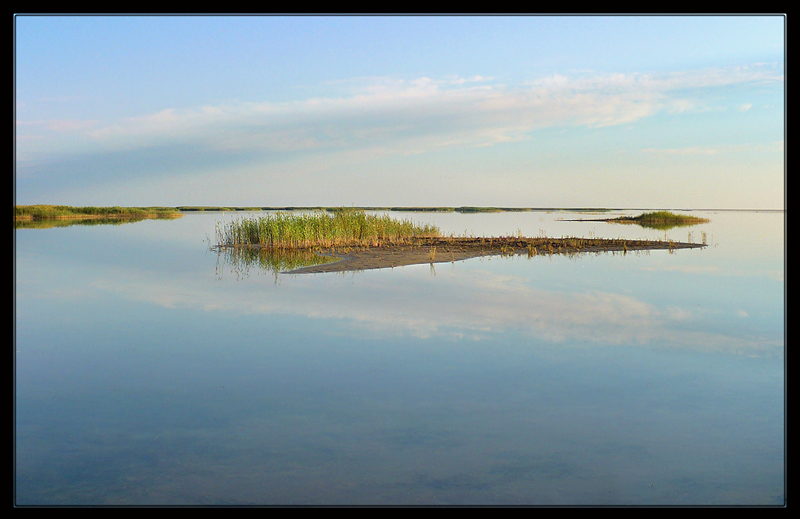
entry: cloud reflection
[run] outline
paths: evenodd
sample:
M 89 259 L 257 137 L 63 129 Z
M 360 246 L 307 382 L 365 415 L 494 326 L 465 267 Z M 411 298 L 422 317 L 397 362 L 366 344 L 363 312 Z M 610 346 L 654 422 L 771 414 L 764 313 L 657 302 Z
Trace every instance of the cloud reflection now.
M 287 315 L 308 317 L 327 332 L 353 334 L 362 337 L 407 336 L 421 339 L 476 340 L 496 338 L 501 334 L 518 334 L 523 341 L 578 346 L 627 345 L 666 348 L 685 348 L 763 356 L 781 355 L 782 341 L 740 334 L 733 330 L 710 328 L 702 312 L 684 307 L 661 307 L 629 295 L 602 290 L 570 291 L 548 290 L 535 286 L 533 279 L 500 273 L 473 260 L 433 268 L 423 265 L 357 273 L 310 275 L 281 275 L 253 272 L 243 277 L 233 272 L 219 271 L 215 280 L 199 283 L 196 276 L 162 278 L 142 271 L 108 276 L 93 285 L 97 289 L 114 292 L 119 297 L 148 302 L 166 308 L 194 308 L 201 311 L 232 314 L 276 316 Z

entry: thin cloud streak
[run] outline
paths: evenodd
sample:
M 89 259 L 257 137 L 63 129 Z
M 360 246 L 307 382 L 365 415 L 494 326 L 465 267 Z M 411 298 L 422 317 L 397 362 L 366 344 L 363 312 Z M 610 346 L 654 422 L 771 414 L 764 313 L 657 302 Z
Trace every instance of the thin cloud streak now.
M 729 153 L 752 152 L 782 152 L 784 149 L 784 141 L 779 141 L 769 145 L 758 145 L 754 144 L 736 145 L 729 145 L 713 147 L 697 147 L 667 148 L 646 148 L 641 150 L 642 153 L 661 155 L 689 156 L 716 155 Z

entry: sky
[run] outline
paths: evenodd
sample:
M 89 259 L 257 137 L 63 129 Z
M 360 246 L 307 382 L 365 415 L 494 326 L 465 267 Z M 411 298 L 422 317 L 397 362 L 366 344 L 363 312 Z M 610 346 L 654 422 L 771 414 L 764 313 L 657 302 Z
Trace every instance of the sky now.
M 785 89 L 786 17 L 781 15 L 713 16 L 394 15 L 112 16 L 15 15 L 14 20 L 15 204 L 158 206 L 207 205 L 242 206 L 449 206 L 764 209 L 785 209 Z

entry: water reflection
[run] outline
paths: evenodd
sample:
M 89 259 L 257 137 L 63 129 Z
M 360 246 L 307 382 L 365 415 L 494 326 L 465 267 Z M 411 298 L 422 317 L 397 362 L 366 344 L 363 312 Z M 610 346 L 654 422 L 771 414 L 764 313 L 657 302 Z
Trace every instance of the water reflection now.
M 782 504 L 784 500 L 783 254 L 773 216 L 724 214 L 706 228 L 720 245 L 702 249 L 580 256 L 497 257 L 340 274 L 274 274 L 295 260 L 254 255 L 234 258 L 209 252 L 202 235 L 214 227 L 214 215 L 195 215 L 167 224 L 17 232 L 15 286 L 15 489 L 17 504 L 54 505 L 486 504 L 581 505 Z M 491 229 L 543 227 L 555 235 L 592 231 L 594 227 L 528 214 L 516 224 L 503 213 L 474 220 Z
M 63 219 L 14 220 L 14 229 L 45 229 L 61 227 L 82 226 L 119 225 L 140 222 L 152 218 L 66 218 Z
M 708 222 L 653 222 L 632 220 L 614 219 L 605 220 L 607 223 L 625 225 L 636 225 L 643 228 L 648 229 L 661 230 L 665 231 L 677 228 L 690 227 L 702 224 Z
M 619 265 L 624 282 L 607 284 L 586 283 L 586 290 L 564 290 L 560 282 L 547 283 L 542 277 L 555 270 L 567 272 L 567 277 L 586 272 L 583 267 L 608 270 L 608 261 L 636 261 L 636 255 L 574 258 L 523 257 L 468 260 L 432 269 L 428 264 L 358 273 L 249 276 L 251 266 L 259 265 L 257 272 L 276 273 L 294 259 L 252 251 L 248 254 L 220 254 L 215 269 L 215 283 L 197 283 L 195 275 L 159 277 L 156 272 L 117 272 L 93 283 L 95 287 L 121 298 L 144 301 L 167 308 L 198 308 L 230 315 L 301 316 L 320 326 L 359 338 L 380 337 L 389 335 L 454 340 L 484 340 L 506 333 L 518 333 L 541 342 L 583 346 L 628 344 L 635 346 L 680 348 L 770 357 L 782 355 L 783 337 L 762 334 L 757 330 L 709 326 L 712 310 L 699 306 L 701 299 L 650 300 L 624 290 L 626 283 L 639 283 L 656 273 L 649 255 L 639 256 L 637 264 Z M 705 272 L 673 271 L 668 268 L 658 274 L 672 279 L 672 284 L 688 294 L 694 278 L 703 276 Z M 731 320 L 742 314 L 742 308 L 731 308 Z M 296 262 L 315 258 L 297 257 Z M 358 275 L 359 283 L 348 282 Z
M 220 247 L 215 250 L 218 256 L 217 267 L 217 275 L 221 275 L 222 264 L 226 266 L 239 277 L 247 277 L 252 267 L 275 274 L 304 267 L 320 265 L 338 261 L 339 258 L 320 255 L 308 250 L 299 249 L 230 247 Z

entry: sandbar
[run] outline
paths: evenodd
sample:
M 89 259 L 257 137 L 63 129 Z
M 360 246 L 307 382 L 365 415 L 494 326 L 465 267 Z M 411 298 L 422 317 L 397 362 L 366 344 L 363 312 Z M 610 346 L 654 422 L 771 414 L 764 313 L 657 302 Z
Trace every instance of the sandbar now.
M 406 243 L 387 243 L 375 246 L 362 246 L 314 249 L 315 254 L 340 259 L 338 261 L 299 268 L 283 272 L 289 274 L 300 274 L 357 271 L 405 266 L 409 265 L 453 262 L 478 257 L 502 255 L 523 255 L 532 256 L 554 254 L 574 254 L 684 249 L 705 247 L 705 244 L 655 240 L 596 239 L 578 238 L 522 238 L 510 237 L 488 238 L 458 237 L 438 237 L 434 238 L 416 238 Z

